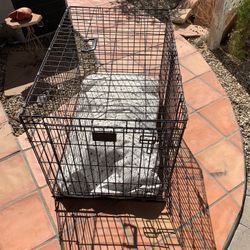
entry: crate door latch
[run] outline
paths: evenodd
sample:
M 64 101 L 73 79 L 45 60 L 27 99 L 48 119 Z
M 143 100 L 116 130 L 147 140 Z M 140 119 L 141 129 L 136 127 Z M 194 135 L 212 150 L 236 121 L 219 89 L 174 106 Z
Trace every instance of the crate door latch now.
M 95 50 L 97 45 L 97 38 L 84 38 L 83 41 L 85 47 L 80 50 L 83 52 L 90 52 Z
M 157 141 L 155 136 L 151 135 L 148 135 L 144 134 L 140 136 L 140 138 L 139 142 L 144 145 L 146 145 L 146 151 L 149 155 L 150 154 L 153 152 L 154 146 L 154 145 L 156 142 Z
M 93 141 L 97 141 L 110 142 L 116 142 L 117 139 L 116 134 L 117 133 L 109 132 L 92 132 L 92 135 Z

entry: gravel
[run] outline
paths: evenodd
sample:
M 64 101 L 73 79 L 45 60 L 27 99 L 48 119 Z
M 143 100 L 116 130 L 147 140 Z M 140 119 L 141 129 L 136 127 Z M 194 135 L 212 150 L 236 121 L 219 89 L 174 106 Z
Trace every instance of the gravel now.
M 207 62 L 211 67 L 216 74 L 221 84 L 225 90 L 231 102 L 234 109 L 237 120 L 240 127 L 243 138 L 247 171 L 248 175 L 248 180 L 250 183 L 250 60 L 241 61 L 229 55 L 222 47 L 212 52 L 207 47 L 205 43 L 195 42 L 198 40 L 190 40 L 190 42 L 194 44 L 201 53 Z
M 43 93 L 35 93 L 34 96 L 40 95 L 43 99 L 43 105 L 37 103 L 37 100 L 31 101 L 27 103 L 26 114 L 33 116 L 47 116 L 51 113 L 55 112 L 61 105 L 66 103 L 70 98 L 78 93 L 80 89 L 79 81 L 75 81 L 74 79 L 64 79 L 66 80 L 55 86 L 49 85 L 50 91 L 46 91 Z M 9 51 L 21 51 L 25 49 L 24 45 L 20 44 L 15 46 L 8 46 L 0 51 L 0 87 L 1 85 L 0 94 L 0 100 L 9 118 L 9 122 L 13 129 L 14 134 L 18 136 L 25 132 L 20 120 L 20 115 L 23 111 L 24 106 L 26 97 L 21 95 L 21 94 L 8 97 L 5 96 L 3 91 L 5 75 L 7 60 Z M 85 66 L 80 68 L 81 73 L 80 77 L 83 79 L 88 75 L 97 72 L 97 67 L 98 63 L 93 52 L 81 54 L 80 60 L 85 62 Z M 76 44 L 79 50 L 84 47 L 88 48 L 89 44 L 81 44 L 82 40 L 80 34 L 76 33 Z M 45 39 L 44 45 L 45 49 L 49 44 Z M 40 120 L 37 118 L 33 118 L 38 122 Z M 40 86 L 41 89 L 45 88 L 45 86 Z M 86 62 L 90 62 L 87 65 Z

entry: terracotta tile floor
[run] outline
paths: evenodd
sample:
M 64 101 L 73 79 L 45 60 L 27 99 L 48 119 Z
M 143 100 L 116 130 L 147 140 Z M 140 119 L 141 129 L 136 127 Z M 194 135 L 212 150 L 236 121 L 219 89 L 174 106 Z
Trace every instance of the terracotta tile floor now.
M 185 140 L 188 144 L 193 154 L 195 154 L 201 151 L 214 144 L 223 138 L 223 136 L 213 127 L 202 117 L 197 113 L 194 113 L 189 116 L 189 120 L 186 129 L 184 133 L 184 138 Z M 202 138 L 202 140 L 199 139 Z
M 202 230 L 201 226 L 207 230 L 211 219 L 214 237 L 217 249 L 222 249 L 230 233 L 233 229 L 243 201 L 245 177 L 243 148 L 240 131 L 238 126 L 230 103 L 215 75 L 200 54 L 186 41 L 179 35 L 175 33 L 180 59 L 181 71 L 183 78 L 186 101 L 190 105 L 189 112 L 191 113 L 185 134 L 185 141 L 199 163 L 192 163 L 196 168 L 186 168 L 187 171 L 193 170 L 193 178 L 187 178 L 184 168 L 180 168 L 185 172 L 180 172 L 175 183 L 177 187 L 176 192 L 182 194 L 183 199 L 190 196 L 186 203 L 197 208 L 190 212 L 190 221 L 183 227 L 177 223 L 177 235 L 188 235 L 193 238 L 193 246 L 197 245 L 199 241 L 197 237 Z M 60 249 L 57 237 L 56 216 L 54 209 L 54 203 L 25 135 L 19 136 L 19 144 L 12 134 L 2 106 L 0 106 L 0 222 L 0 249 L 6 250 L 19 249 Z M 88 212 L 88 231 L 80 235 L 83 244 L 95 244 L 95 249 L 122 249 L 135 247 L 133 240 L 137 237 L 138 249 L 179 249 L 179 245 L 171 223 L 166 215 L 164 219 L 152 222 L 127 214 L 122 218 L 111 213 L 104 216 Z M 69 5 L 92 6 L 106 6 L 110 5 L 109 1 L 93 0 L 69 0 Z M 188 185 L 188 181 L 193 181 L 198 184 L 193 187 L 196 192 L 192 193 L 178 188 L 178 183 L 182 182 Z M 161 233 L 165 230 L 169 238 L 154 238 L 155 224 Z M 200 211 L 200 205 L 194 203 L 198 196 L 203 202 L 207 200 L 207 209 Z M 212 245 L 213 237 L 207 237 L 203 233 L 205 245 Z M 99 243 L 108 241 L 112 243 L 108 247 Z M 189 225 L 194 225 L 199 232 L 195 232 Z M 204 185 L 207 197 L 200 187 Z M 72 247 L 76 245 L 76 241 L 72 241 Z M 184 157 L 180 162 L 185 162 Z M 201 219 L 207 216 L 207 220 Z M 86 217 L 86 212 L 82 214 Z M 154 245 L 158 241 L 158 246 Z
M 176 40 L 176 45 L 178 52 L 179 58 L 181 58 L 189 55 L 195 52 L 196 52 L 196 50 L 192 45 L 187 42 L 185 38 L 179 37 L 180 38 Z
M 226 140 L 224 140 L 214 145 L 213 145 L 197 155 L 196 159 L 200 162 L 203 167 L 207 169 L 211 176 L 213 176 L 225 189 L 229 191 L 240 184 L 244 180 L 245 174 L 243 171 L 239 171 L 240 169 L 244 169 L 244 156 L 240 150 L 230 142 Z
M 230 196 L 226 196 L 224 199 L 220 200 L 220 202 L 214 206 L 210 208 L 210 213 L 215 239 L 216 245 L 218 249 L 223 249 L 224 244 L 232 229 L 234 225 L 236 219 L 240 210 L 239 206 L 236 203 Z
M 210 187 L 206 189 L 206 193 L 209 206 L 210 205 L 212 204 L 223 197 L 225 195 L 227 195 L 227 191 L 222 187 L 224 186 L 219 185 L 219 184 L 208 172 L 204 171 L 203 170 L 204 183 L 205 187 Z
M 245 189 L 244 182 L 240 184 L 237 188 L 232 191 L 230 195 L 231 195 L 238 206 L 241 208 L 242 203 L 243 201 Z
M 55 204 L 54 199 L 51 195 L 51 193 L 48 186 L 45 187 L 41 189 L 41 190 L 43 197 L 45 200 L 46 205 L 50 213 L 50 217 L 51 215 L 56 226 L 57 221 L 56 223 L 56 219 Z
M 6 122 L 2 122 L 4 123 L 1 123 L 1 127 L 0 142 L 0 159 L 1 159 L 19 151 L 19 148 L 17 144 L 15 136 L 13 136 L 11 129 Z
M 199 52 L 197 52 L 184 56 L 186 57 L 180 58 L 180 60 L 181 64 L 188 69 L 194 74 L 198 76 L 211 70 L 210 66 L 205 62 L 202 56 Z
M 219 82 L 217 77 L 212 71 L 208 71 L 210 72 L 207 72 L 199 76 L 201 77 L 198 77 L 210 86 L 215 90 L 219 92 L 220 94 L 225 95 L 226 95 L 225 91 Z
M 196 76 L 184 67 L 181 65 L 180 64 L 180 69 L 182 77 L 182 79 L 183 83 L 184 83 L 190 80 Z
M 226 98 L 222 99 L 219 100 L 219 101 L 212 104 L 206 107 L 199 111 L 200 114 L 204 117 L 218 130 L 225 136 L 227 136 L 238 130 L 238 125 L 234 115 L 234 112 L 231 105 L 229 100 Z
M 189 81 L 184 84 L 185 97 L 188 104 L 193 108 L 197 110 L 208 105 L 213 102 L 220 99 L 221 95 L 213 89 L 207 85 L 203 83 L 198 77 L 195 78 Z
M 28 149 L 30 150 L 26 150 L 25 153 L 24 153 L 29 165 L 34 176 L 36 180 L 39 187 L 42 187 L 46 185 L 46 183 L 44 175 L 41 171 L 41 169 L 36 157 L 32 149 Z
M 29 142 L 27 137 L 25 133 L 24 133 L 18 137 L 18 141 L 20 146 L 22 150 L 25 150 L 31 148 L 31 144 Z
M 0 230 L 1 234 L 0 243 L 1 249 L 31 249 L 51 238 L 55 233 L 51 225 L 45 209 L 37 192 L 27 197 L 15 202 L 9 206 L 4 209 L 1 209 L 0 214 Z
M 0 162 L 0 206 L 10 202 L 14 200 L 19 197 L 26 195 L 32 191 L 36 189 L 36 187 L 30 173 L 28 168 L 22 155 L 21 154 L 17 154 L 12 157 Z
M 242 145 L 243 141 L 242 140 L 242 136 L 240 132 L 240 131 L 235 132 L 237 133 L 232 134 L 229 138 L 229 140 L 241 150 L 242 150 Z

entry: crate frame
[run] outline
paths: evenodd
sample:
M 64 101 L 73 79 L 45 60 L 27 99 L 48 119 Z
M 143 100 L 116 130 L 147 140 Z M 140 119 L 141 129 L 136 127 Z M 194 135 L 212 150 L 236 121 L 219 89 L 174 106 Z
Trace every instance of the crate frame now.
M 131 130 L 133 135 L 141 131 L 150 130 L 157 138 L 158 143 L 157 148 L 159 156 L 160 166 L 157 171 L 162 185 L 160 194 L 151 197 L 144 194 L 128 195 L 124 193 L 117 195 L 100 193 L 88 196 L 84 193 L 64 192 L 58 182 L 58 172 L 63 172 L 61 168 L 62 158 L 65 153 L 65 145 L 71 146 L 69 136 L 73 130 L 76 135 L 86 128 L 93 133 L 93 128 L 100 128 L 88 124 L 81 125 L 82 120 L 92 120 L 85 117 L 76 117 L 79 98 L 71 98 L 78 95 L 79 85 L 88 75 L 83 59 L 79 57 L 79 44 L 76 43 L 74 48 L 63 47 L 65 55 L 69 52 L 75 57 L 71 57 L 69 65 L 61 56 L 61 65 L 57 66 L 56 71 L 48 72 L 58 63 L 53 57 L 53 51 L 63 28 L 66 22 L 73 29 L 74 23 L 79 21 L 79 14 L 93 10 L 103 15 L 107 12 L 117 16 L 124 15 L 120 10 L 112 8 L 68 7 L 64 14 L 35 80 L 34 84 L 28 95 L 23 112 L 20 117 L 24 128 L 52 193 L 56 197 L 65 196 L 83 198 L 111 198 L 157 200 L 167 199 L 170 187 L 172 173 L 184 131 L 187 121 L 187 110 L 184 97 L 180 71 L 172 26 L 168 10 L 148 10 L 144 11 L 135 9 L 128 18 L 136 22 L 138 17 L 145 18 L 148 26 L 149 21 L 164 24 L 162 54 L 155 53 L 157 58 L 161 57 L 160 64 L 152 61 L 147 65 L 146 58 L 150 56 L 144 48 L 144 54 L 140 53 L 139 57 L 145 55 L 144 63 L 139 64 L 142 69 L 134 69 L 136 53 L 131 53 L 129 44 L 122 52 L 123 57 L 127 53 L 133 57 L 132 66 L 132 72 L 157 77 L 158 82 L 159 106 L 155 119 L 121 120 L 125 125 L 111 128 L 103 126 L 105 138 L 112 128 L 115 134 L 120 130 L 121 135 Z M 110 68 L 106 71 L 113 75 L 114 71 L 119 74 L 121 69 L 129 71 L 129 65 L 125 63 L 115 64 L 118 58 L 110 63 L 117 65 L 117 69 Z M 50 101 L 56 96 L 63 99 L 60 104 L 54 108 Z M 93 56 L 93 52 L 87 44 L 87 58 Z M 141 126 L 145 123 L 156 124 L 145 129 Z M 104 65 L 107 65 L 107 51 L 104 51 Z M 61 97 L 61 92 L 69 94 L 70 98 Z M 130 35 L 129 31 L 121 30 L 121 34 Z M 36 112 L 30 109 L 30 105 L 36 105 Z M 142 150 L 149 146 L 142 143 Z M 135 45 L 136 38 L 132 36 L 132 40 Z M 152 81 L 145 78 L 145 83 Z M 161 18 L 161 22 L 159 22 L 155 17 Z M 67 183 L 67 179 L 63 178 L 63 182 Z M 138 36 L 143 36 L 141 30 Z M 69 84 L 62 85 L 69 80 Z M 112 32 L 109 33 L 112 41 Z M 150 148 L 156 149 L 154 145 Z M 116 119 L 106 119 L 111 121 Z M 157 31 L 153 29 L 152 33 Z M 152 68 L 155 63 L 156 67 Z M 133 167 L 131 163 L 131 171 Z

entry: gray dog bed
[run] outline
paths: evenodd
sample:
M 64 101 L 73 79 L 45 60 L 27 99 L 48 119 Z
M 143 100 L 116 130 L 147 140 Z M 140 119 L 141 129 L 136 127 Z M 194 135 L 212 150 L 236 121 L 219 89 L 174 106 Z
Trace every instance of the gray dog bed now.
M 157 174 L 158 158 L 157 142 L 152 143 L 149 147 L 142 146 L 141 139 L 142 133 L 140 129 L 134 132 L 124 132 L 125 121 L 141 121 L 139 125 L 148 131 L 147 128 L 155 128 L 155 122 L 142 122 L 148 120 L 156 119 L 157 109 L 159 101 L 157 88 L 158 82 L 149 77 L 138 75 L 128 74 L 124 75 L 120 74 L 115 74 L 111 75 L 98 73 L 87 77 L 82 83 L 82 88 L 75 111 L 75 117 L 84 119 L 77 120 L 74 125 L 90 129 L 77 129 L 69 134 L 69 142 L 66 146 L 64 152 L 64 157 L 61 162 L 62 171 L 67 183 L 62 181 L 62 173 L 59 171 L 58 178 L 60 187 L 62 192 L 78 193 L 84 196 L 99 196 L 103 195 L 122 196 L 154 196 L 158 194 L 161 187 L 161 183 Z M 108 131 L 115 131 L 116 135 L 116 142 L 111 142 L 93 141 L 91 128 L 102 132 L 103 126 Z

